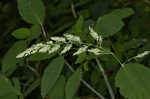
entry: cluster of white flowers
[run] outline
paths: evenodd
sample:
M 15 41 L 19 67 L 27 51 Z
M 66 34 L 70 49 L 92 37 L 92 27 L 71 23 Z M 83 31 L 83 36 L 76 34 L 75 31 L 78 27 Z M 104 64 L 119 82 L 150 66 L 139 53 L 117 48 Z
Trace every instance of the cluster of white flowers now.
M 150 51 L 144 51 L 143 53 L 139 54 L 136 56 L 134 57 L 137 58 L 141 58 L 149 54 L 150 54 Z
M 70 34 L 64 34 L 64 37 L 53 37 L 49 38 L 52 40 L 45 43 L 42 43 L 36 44 L 27 49 L 23 52 L 16 56 L 16 58 L 20 58 L 25 57 L 29 55 L 32 55 L 36 53 L 46 53 L 50 54 L 56 52 L 61 48 L 61 44 L 64 44 L 65 45 L 64 49 L 60 52 L 60 54 L 64 54 L 72 48 L 73 44 L 77 43 L 82 44 L 82 48 L 81 46 L 73 55 L 78 55 L 84 52 L 89 52 L 94 54 L 97 55 L 103 54 L 104 52 L 98 48 L 92 48 L 88 49 L 89 47 L 89 46 L 82 43 L 80 37 Z M 90 33 L 90 34 L 98 43 L 102 43 L 102 37 L 97 34 L 98 33 L 94 31 L 93 28 L 89 27 Z
M 98 35 L 99 34 L 95 31 L 94 30 L 93 28 L 89 27 L 91 37 L 92 36 L 101 46 L 102 42 L 102 37 Z

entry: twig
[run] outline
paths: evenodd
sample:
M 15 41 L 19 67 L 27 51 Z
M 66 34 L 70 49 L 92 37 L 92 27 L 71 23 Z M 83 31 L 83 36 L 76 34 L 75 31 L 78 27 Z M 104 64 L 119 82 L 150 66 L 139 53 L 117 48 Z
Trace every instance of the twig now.
M 112 89 L 107 77 L 107 75 L 106 75 L 104 70 L 101 64 L 100 65 L 100 61 L 96 58 L 96 61 L 99 68 L 102 73 L 102 74 L 104 77 L 105 82 L 107 86 L 109 93 L 111 97 L 111 99 L 115 99 L 115 97 Z
M 73 16 L 76 20 L 77 17 L 77 13 L 76 15 L 75 7 L 73 1 L 71 3 L 71 8 Z
M 93 92 L 101 99 L 105 99 L 103 95 L 102 95 L 98 92 L 90 85 L 84 80 L 82 79 L 81 78 L 81 82 L 88 88 Z M 70 64 L 66 61 L 65 62 L 65 63 L 72 72 L 76 72 L 75 71 Z
M 46 33 L 44 27 L 42 23 L 40 23 L 41 28 L 43 36 L 47 41 L 47 38 Z

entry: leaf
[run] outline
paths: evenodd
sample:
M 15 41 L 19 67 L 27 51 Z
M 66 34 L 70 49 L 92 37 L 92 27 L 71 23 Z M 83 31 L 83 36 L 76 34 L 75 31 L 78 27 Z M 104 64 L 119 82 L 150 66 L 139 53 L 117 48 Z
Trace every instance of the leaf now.
M 116 87 L 120 88 L 120 93 L 124 96 L 129 99 L 150 99 L 150 93 L 149 95 L 150 89 L 150 84 L 149 86 L 150 79 L 149 74 L 150 76 L 150 70 L 143 65 L 142 64 L 134 63 L 130 63 L 128 64 L 127 64 L 123 67 L 121 68 L 117 74 L 115 79 L 116 81 L 115 86 L 116 84 Z
M 107 37 L 111 36 L 120 31 L 120 30 L 124 25 L 124 24 L 120 17 L 116 15 L 110 14 L 100 17 L 99 18 L 97 22 L 94 30 L 98 33 L 103 37 Z
M 27 28 L 20 28 L 16 30 L 11 34 L 16 38 L 19 39 L 25 39 L 29 37 L 30 35 L 30 30 Z
M 113 11 L 112 12 L 111 14 L 117 15 L 121 18 L 126 18 L 134 14 L 134 13 L 133 9 L 129 8 L 120 8 L 122 9 L 117 9 Z
M 12 96 L 16 96 L 20 94 L 21 93 L 17 93 L 19 92 L 14 88 L 9 80 L 9 78 L 8 80 L 5 76 L 1 75 L 0 76 L 0 90 L 1 88 L 0 93 L 0 97 L 1 99 L 4 99 L 2 98 L 1 97 L 6 97 L 8 94 L 14 95 Z M 8 98 L 6 98 L 6 99 L 7 99 Z
M 33 55 L 32 55 L 27 58 L 28 61 L 40 61 L 44 60 L 49 59 L 56 55 L 56 53 L 49 54 L 47 53 L 37 53 Z
M 65 93 L 66 99 L 72 99 L 78 88 L 80 84 L 81 76 L 81 70 L 79 69 L 75 72 L 74 72 L 72 76 L 71 76 L 67 82 L 65 90 Z
M 11 93 L 8 94 L 4 96 L 0 96 L 0 99 L 18 99 L 18 96 L 17 96 L 13 94 L 9 94 Z
M 15 78 L 12 79 L 14 87 L 20 94 L 21 92 L 21 88 L 19 79 Z
M 60 77 L 57 81 L 54 87 L 50 93 L 49 94 L 50 98 L 53 99 L 64 99 L 65 92 L 64 94 L 65 89 L 65 85 L 66 81 L 64 76 L 60 76 Z
M 77 64 L 81 63 L 86 60 L 87 56 L 87 54 L 85 53 L 83 53 L 79 55 L 75 62 L 75 64 Z
M 44 98 L 48 93 L 49 92 L 50 92 L 52 88 L 55 84 L 60 74 L 62 69 L 63 69 L 64 63 L 64 59 L 61 55 L 60 57 L 58 57 L 50 62 L 48 66 L 45 70 L 42 78 L 41 89 L 41 94 Z
M 13 72 L 16 68 L 17 67 L 16 64 L 21 61 L 20 59 L 16 59 L 17 54 L 18 54 L 23 51 L 27 48 L 27 44 L 26 41 L 19 41 L 15 43 L 8 51 L 5 55 L 2 61 L 2 72 L 4 73 L 8 73 Z
M 82 16 L 80 16 L 73 27 L 67 32 L 72 33 L 73 33 L 78 36 L 81 37 L 83 33 L 82 32 L 83 22 L 84 20 Z
M 20 15 L 21 15 L 26 22 L 33 24 L 39 24 L 43 22 L 45 17 L 45 9 L 43 4 L 41 0 L 18 0 L 18 7 Z
M 35 89 L 40 85 L 41 81 L 41 79 L 37 79 L 37 80 L 33 82 L 25 92 L 24 95 L 24 97 L 26 97 Z
M 30 34 L 29 40 L 37 39 L 39 36 L 40 38 L 40 36 L 42 33 L 40 25 L 35 25 L 31 27 L 30 32 L 31 30 L 31 36 Z

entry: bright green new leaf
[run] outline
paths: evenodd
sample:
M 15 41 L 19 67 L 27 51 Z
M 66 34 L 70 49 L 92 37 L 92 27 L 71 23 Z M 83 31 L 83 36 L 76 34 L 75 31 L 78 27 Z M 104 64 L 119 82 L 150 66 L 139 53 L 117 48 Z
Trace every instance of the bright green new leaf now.
M 52 60 L 48 66 L 45 70 L 42 78 L 41 89 L 41 94 L 44 98 L 48 93 L 49 91 L 50 93 L 57 80 L 63 68 L 64 64 L 64 59 L 61 55 L 60 57 L 55 58 L 57 59 Z
M 16 38 L 19 39 L 25 39 L 29 37 L 30 35 L 30 30 L 27 28 L 20 28 L 16 30 L 11 34 Z
M 64 76 L 60 76 L 60 77 L 57 81 L 51 92 L 49 94 L 50 98 L 53 99 L 64 99 L 65 92 L 64 94 L 65 89 L 65 85 L 66 81 Z
M 43 22 L 45 17 L 45 9 L 43 4 L 41 0 L 18 0 L 18 7 L 20 15 L 21 15 L 26 22 L 33 24 L 39 24 Z
M 15 43 L 8 51 L 5 55 L 2 61 L 2 69 L 3 73 L 9 73 L 13 72 L 16 68 L 17 67 L 16 64 L 21 61 L 20 59 L 16 59 L 16 57 L 20 52 L 24 51 L 27 47 L 27 42 L 25 41 L 19 41 Z
M 110 14 L 103 16 L 99 18 L 96 24 L 95 29 L 96 32 L 103 37 L 108 37 L 113 35 L 121 30 L 121 29 L 124 25 L 124 24 L 120 17 L 116 15 Z
M 134 13 L 133 9 L 129 8 L 120 8 L 122 9 L 117 9 L 113 11 L 112 12 L 111 14 L 117 15 L 122 18 L 126 18 L 134 14 Z
M 120 93 L 128 99 L 150 99 L 150 93 L 149 95 L 150 89 L 150 76 L 149 78 L 150 73 L 150 69 L 146 68 L 144 65 L 136 63 L 128 63 L 130 64 L 126 64 L 125 66 L 121 68 L 117 74 L 116 79 L 116 84 L 115 82 L 116 87 L 120 88 Z
M 71 76 L 67 82 L 65 90 L 65 93 L 66 99 L 72 99 L 78 88 L 80 84 L 81 76 L 81 70 L 79 69 L 75 72 L 74 72 L 72 76 Z

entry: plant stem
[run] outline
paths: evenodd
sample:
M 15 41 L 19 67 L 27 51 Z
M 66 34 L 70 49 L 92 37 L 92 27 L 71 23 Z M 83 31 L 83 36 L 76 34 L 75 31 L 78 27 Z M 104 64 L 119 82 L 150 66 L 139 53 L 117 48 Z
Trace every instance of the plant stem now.
M 46 32 L 44 27 L 42 23 L 40 23 L 41 28 L 43 36 L 47 41 L 47 39 Z
M 71 8 L 73 16 L 76 20 L 77 17 L 77 13 L 76 15 L 75 7 L 73 1 L 71 1 Z
M 110 54 L 116 59 L 121 66 L 122 67 L 124 67 L 124 63 L 123 65 L 121 62 L 114 53 Z
M 109 93 L 111 97 L 111 99 L 115 99 L 115 97 L 112 89 L 107 77 L 107 75 L 106 75 L 104 70 L 101 64 L 100 65 L 100 61 L 96 58 L 96 61 L 98 66 L 104 77 L 105 82 L 107 86 Z
M 98 92 L 90 85 L 84 80 L 82 79 L 81 78 L 81 82 L 88 88 L 93 92 L 101 99 L 105 99 L 103 95 L 102 95 Z M 72 72 L 76 72 L 75 71 L 70 64 L 66 61 L 65 62 L 65 63 Z

